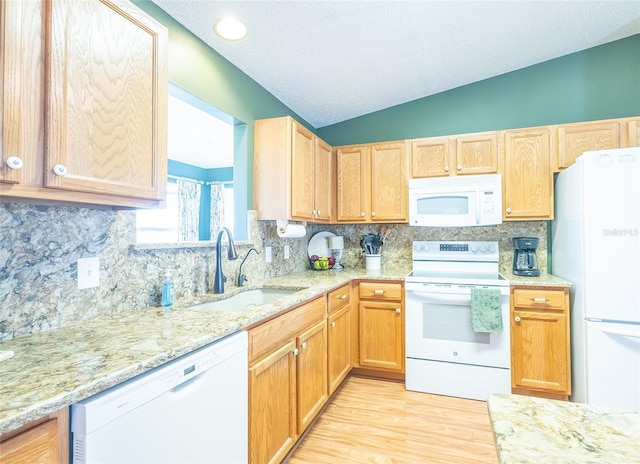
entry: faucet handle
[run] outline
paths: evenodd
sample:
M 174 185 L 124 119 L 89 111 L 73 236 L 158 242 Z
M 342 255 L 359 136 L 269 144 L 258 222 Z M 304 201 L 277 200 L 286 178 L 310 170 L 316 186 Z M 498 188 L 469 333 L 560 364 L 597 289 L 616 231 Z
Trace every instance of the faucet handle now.
M 245 274 L 239 274 L 237 284 L 238 287 L 242 287 L 244 283 L 248 280 Z

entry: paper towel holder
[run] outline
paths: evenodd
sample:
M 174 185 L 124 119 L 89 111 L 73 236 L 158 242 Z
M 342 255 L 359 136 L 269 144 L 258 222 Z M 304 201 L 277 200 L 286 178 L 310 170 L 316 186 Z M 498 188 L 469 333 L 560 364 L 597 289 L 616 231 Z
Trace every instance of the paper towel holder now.
M 306 223 L 297 224 L 293 223 L 289 223 L 288 220 L 276 220 L 276 227 L 278 236 L 284 238 L 295 238 L 304 237 L 306 234 Z

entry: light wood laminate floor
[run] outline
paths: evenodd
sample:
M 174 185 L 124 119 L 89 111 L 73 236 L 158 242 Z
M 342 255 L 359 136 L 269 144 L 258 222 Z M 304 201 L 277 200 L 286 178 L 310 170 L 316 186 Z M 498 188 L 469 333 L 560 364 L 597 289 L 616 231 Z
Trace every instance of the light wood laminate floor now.
M 491 428 L 485 402 L 407 391 L 403 383 L 357 377 L 349 378 L 286 463 L 291 464 L 312 464 L 403 463 L 492 464 L 498 462 Z

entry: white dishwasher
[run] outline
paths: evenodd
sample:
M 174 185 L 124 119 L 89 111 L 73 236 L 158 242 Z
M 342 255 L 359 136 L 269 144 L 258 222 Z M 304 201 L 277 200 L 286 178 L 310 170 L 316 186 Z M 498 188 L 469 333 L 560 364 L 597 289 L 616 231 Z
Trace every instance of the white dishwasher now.
M 246 463 L 248 459 L 248 334 L 244 331 L 233 334 L 71 406 L 71 421 L 73 464 L 171 463 L 175 464 L 198 463 L 223 463 L 227 464 Z

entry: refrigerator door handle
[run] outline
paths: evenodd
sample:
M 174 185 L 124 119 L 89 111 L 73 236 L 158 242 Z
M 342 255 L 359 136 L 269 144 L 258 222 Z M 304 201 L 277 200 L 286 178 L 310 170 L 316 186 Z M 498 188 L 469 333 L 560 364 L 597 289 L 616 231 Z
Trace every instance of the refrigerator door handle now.
M 602 332 L 608 334 L 612 335 L 616 335 L 635 338 L 639 338 L 640 340 L 640 332 L 635 332 L 625 331 L 619 330 L 621 331 L 615 330 L 604 330 L 603 328 Z

